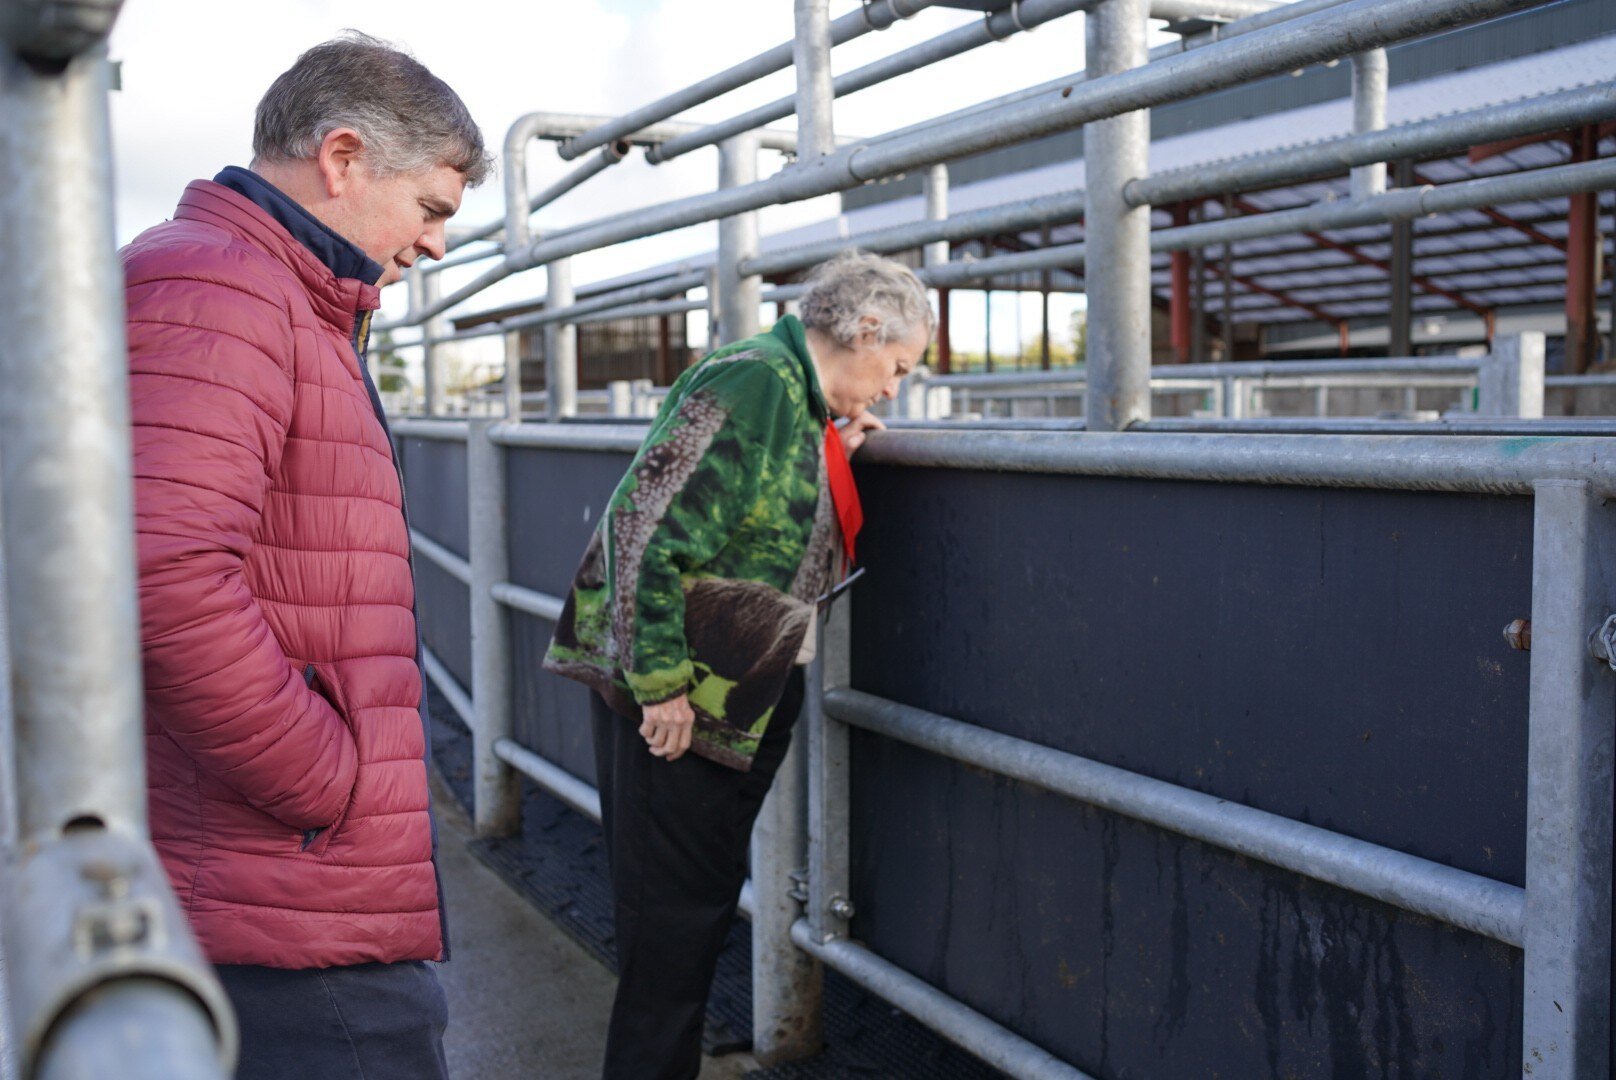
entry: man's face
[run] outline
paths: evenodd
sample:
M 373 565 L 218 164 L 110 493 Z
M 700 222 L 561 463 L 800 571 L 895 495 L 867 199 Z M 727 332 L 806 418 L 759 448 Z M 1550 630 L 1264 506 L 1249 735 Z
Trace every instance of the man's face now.
M 440 164 L 427 169 L 376 178 L 365 165 L 359 164 L 339 198 L 341 223 L 329 222 L 336 230 L 384 268 L 378 285 L 385 286 L 401 279 L 405 270 L 421 256 L 442 259 L 445 253 L 445 223 L 458 210 L 465 185 L 464 175 L 448 165 Z

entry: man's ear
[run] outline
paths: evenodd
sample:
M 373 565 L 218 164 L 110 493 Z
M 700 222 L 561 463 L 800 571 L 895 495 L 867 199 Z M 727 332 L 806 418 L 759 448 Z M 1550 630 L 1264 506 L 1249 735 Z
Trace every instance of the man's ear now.
M 357 132 L 350 128 L 337 128 L 328 133 L 322 141 L 317 159 L 326 195 L 330 198 L 338 198 L 352 186 L 359 170 L 363 169 L 362 155 L 364 150 L 364 143 Z

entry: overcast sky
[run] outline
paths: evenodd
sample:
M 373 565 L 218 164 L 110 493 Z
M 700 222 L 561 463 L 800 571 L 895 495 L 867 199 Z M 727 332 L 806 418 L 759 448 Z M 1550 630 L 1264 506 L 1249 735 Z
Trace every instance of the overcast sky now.
M 169 216 L 186 182 L 249 160 L 252 109 L 267 86 L 304 49 L 350 26 L 405 46 L 460 93 L 494 148 L 516 117 L 534 110 L 611 114 L 624 112 L 790 38 L 793 26 L 792 0 L 574 0 L 540 3 L 422 0 L 284 0 L 272 5 L 247 5 L 209 0 L 129 0 L 112 39 L 113 58 L 122 61 L 122 90 L 112 99 L 117 168 L 117 221 L 120 243 Z M 835 123 L 840 133 L 878 133 L 1081 69 L 1083 53 L 1082 17 L 1070 17 L 835 102 Z M 705 148 L 663 166 L 650 167 L 636 154 L 538 214 L 541 232 L 712 189 L 716 180 L 717 151 Z M 717 225 L 708 224 L 574 259 L 574 282 L 583 283 L 713 248 Z M 982 17 L 971 12 L 938 9 L 836 48 L 833 62 L 838 73 Z M 685 119 L 712 121 L 793 92 L 790 69 L 693 110 Z M 836 214 L 832 197 L 763 211 L 762 228 L 766 234 Z M 457 224 L 479 224 L 501 216 L 498 178 L 466 196 Z M 534 270 L 470 301 L 465 311 L 540 294 L 543 272 Z M 534 191 L 571 169 L 546 142 L 534 147 L 529 178 Z M 1004 351 L 1015 339 L 1014 299 L 995 306 L 995 349 Z M 954 327 L 963 340 L 980 336 L 980 304 L 961 304 Z M 856 9 L 855 0 L 832 0 L 832 18 Z M 779 154 L 763 153 L 764 174 L 779 167 Z M 387 309 L 403 305 L 400 287 L 388 290 Z M 1023 312 L 1024 333 L 1036 333 L 1036 316 Z

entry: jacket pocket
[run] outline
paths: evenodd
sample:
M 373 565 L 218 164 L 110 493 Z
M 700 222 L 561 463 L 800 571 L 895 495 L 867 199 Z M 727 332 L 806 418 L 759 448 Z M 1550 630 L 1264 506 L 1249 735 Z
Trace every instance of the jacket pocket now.
M 347 817 L 353 798 L 351 791 L 335 821 L 330 825 L 305 830 L 298 848 L 299 852 L 318 856 L 328 849 L 337 832 Z M 319 675 L 314 664 L 305 664 L 302 674 L 306 687 L 326 700 L 346 724 L 346 713 L 331 690 Z

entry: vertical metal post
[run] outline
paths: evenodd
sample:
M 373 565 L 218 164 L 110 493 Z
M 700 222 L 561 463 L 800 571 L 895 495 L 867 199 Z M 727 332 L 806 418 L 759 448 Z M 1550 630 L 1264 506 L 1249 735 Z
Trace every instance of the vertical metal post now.
M 423 413 L 430 418 L 438 413 L 441 394 L 438 364 L 438 340 L 446 334 L 446 318 L 438 315 L 424 321 L 421 326 L 423 357 Z M 424 267 L 416 266 L 409 269 L 407 281 L 409 313 L 412 317 L 441 298 L 441 275 L 435 273 L 429 274 Z
M 1359 134 L 1386 127 L 1388 83 L 1388 64 L 1385 49 L 1375 49 L 1352 57 L 1353 133 Z M 1354 167 L 1351 171 L 1350 189 L 1351 197 L 1356 200 L 1383 193 L 1386 189 L 1386 167 L 1383 162 Z
M 796 73 L 796 112 L 798 123 L 798 159 L 804 161 L 832 152 L 835 145 L 833 118 L 833 80 L 830 55 L 832 46 L 827 0 L 794 0 L 795 30 L 793 56 Z
M 934 164 L 927 169 L 923 183 L 926 221 L 942 221 L 948 218 L 949 186 L 949 172 L 946 164 Z M 928 267 L 942 266 L 948 262 L 950 253 L 949 241 L 932 242 L 923 247 L 923 266 Z
M 505 362 L 504 389 L 504 404 L 505 418 L 516 423 L 523 418 L 522 397 L 522 331 L 512 330 L 503 334 Z
M 806 754 L 799 738 L 781 767 L 754 829 L 752 863 L 755 905 L 752 927 L 753 957 L 753 1053 L 765 1066 L 814 1056 L 821 1045 L 822 972 L 818 963 L 797 948 L 790 938 L 791 926 L 801 914 L 792 876 L 806 872 L 807 858 Z M 828 0 L 795 0 L 794 61 L 797 69 L 798 163 L 829 153 L 834 148 Z M 719 263 L 720 307 L 726 341 L 755 332 L 758 304 L 755 277 L 750 288 L 738 276 L 738 250 L 745 245 L 756 251 L 756 218 L 744 224 L 733 219 L 721 224 Z M 721 148 L 721 183 L 742 183 L 755 178 L 756 147 L 732 139 Z M 723 227 L 733 222 L 735 231 L 727 235 Z
M 952 290 L 942 287 L 938 292 L 937 361 L 937 370 L 939 374 L 951 373 L 952 363 L 950 299 Z M 1613 312 L 1613 324 L 1616 324 L 1616 312 Z
M 576 415 L 578 378 L 577 327 L 569 322 L 552 322 L 545 325 L 546 359 L 546 418 L 552 422 Z M 570 306 L 575 302 L 571 276 L 570 257 L 553 261 L 547 265 L 546 310 L 555 310 Z
M 235 1031 L 227 1001 L 195 945 L 150 842 L 147 827 L 128 393 L 121 276 L 115 259 L 105 39 L 117 7 L 47 3 L 14 6 L 0 22 L 0 281 L 0 323 L 7 337 L 0 355 L 0 545 L 7 559 L 3 584 L 11 674 L 9 693 L 16 771 L 15 843 L 9 845 L 1 901 L 11 1024 L 21 1076 L 56 1077 L 73 1057 L 92 1048 L 123 1077 L 222 1077 L 234 1058 Z M 150 1034 L 126 1024 L 117 1002 L 132 1001 L 162 1018 Z
M 15 843 L 15 778 L 12 753 L 14 737 L 11 706 L 8 628 L 5 605 L 5 554 L 0 545 L 0 851 L 9 851 Z M 8 1020 L 10 1010 L 3 934 L 0 934 L 0 1080 L 17 1080 L 17 1063 Z M 4 531 L 0 524 L 0 538 Z
M 1412 355 L 1412 299 L 1413 221 L 1404 217 L 1391 223 L 1391 267 L 1388 357 L 1404 357 Z M 1393 179 L 1399 189 L 1414 186 L 1413 161 L 1405 158 L 1394 162 Z
M 1485 416 L 1520 418 L 1541 418 L 1544 414 L 1545 337 L 1541 332 L 1526 332 L 1497 338 L 1492 351 L 1483 363 L 1478 374 L 1477 414 Z
M 1589 655 L 1589 636 L 1616 608 L 1616 515 L 1585 481 L 1549 481 L 1536 485 L 1532 591 L 1523 1024 L 1523 1072 L 1536 1080 L 1596 1080 L 1610 1075 L 1612 802 L 1612 718 L 1616 713 L 1616 674 Z
M 923 182 L 925 217 L 928 221 L 946 220 L 948 213 L 949 176 L 947 164 L 940 163 L 930 166 L 926 171 Z M 922 246 L 922 265 L 926 267 L 942 266 L 949 261 L 950 244 L 945 240 Z M 934 366 L 940 371 L 947 371 L 948 335 L 940 313 L 937 334 L 937 359 Z M 929 291 L 935 310 L 946 313 L 947 289 L 934 289 Z
M 446 316 L 440 314 L 427 319 L 422 327 L 423 343 L 423 382 L 424 412 L 427 417 L 433 417 L 441 411 L 443 394 L 442 349 L 439 342 L 448 332 L 448 321 Z M 422 299 L 428 305 L 435 304 L 441 297 L 441 274 L 424 274 L 422 285 Z
M 759 332 L 759 312 L 761 301 L 761 278 L 755 275 L 740 275 L 739 262 L 756 256 L 759 249 L 758 213 L 750 211 L 721 219 L 718 224 L 719 238 L 717 261 L 718 283 L 718 337 L 722 345 L 754 336 Z M 725 140 L 720 144 L 719 187 L 730 188 L 751 183 L 757 179 L 758 140 L 755 134 L 748 133 Z
M 815 940 L 823 942 L 847 935 L 853 910 L 850 898 L 850 728 L 824 713 L 824 691 L 850 684 L 850 617 L 847 603 L 834 605 L 822 630 L 817 658 L 809 673 L 806 720 L 808 733 L 809 866 L 807 918 Z
M 494 420 L 472 419 L 468 436 L 467 477 L 469 532 L 471 642 L 473 659 L 472 688 L 475 722 L 473 730 L 474 802 L 475 832 L 481 837 L 513 834 L 519 823 L 519 789 L 514 771 L 493 752 L 498 740 L 512 736 L 511 644 L 508 615 L 492 595 L 493 586 L 509 579 L 505 448 L 490 440 Z
M 1131 179 L 1148 174 L 1149 111 L 1140 110 L 1084 125 L 1087 196 L 1085 223 L 1088 265 L 1106 268 L 1104 272 L 1088 277 L 1090 321 L 1085 412 L 1088 431 L 1118 431 L 1150 418 L 1151 310 L 1149 272 L 1149 206 L 1130 207 L 1122 192 Z M 1087 70 L 1090 78 L 1120 73 L 1145 64 L 1147 58 L 1146 39 L 1149 0 L 1106 0 L 1087 14 Z

